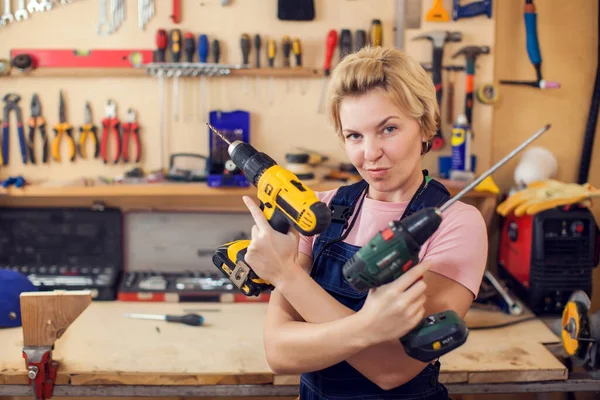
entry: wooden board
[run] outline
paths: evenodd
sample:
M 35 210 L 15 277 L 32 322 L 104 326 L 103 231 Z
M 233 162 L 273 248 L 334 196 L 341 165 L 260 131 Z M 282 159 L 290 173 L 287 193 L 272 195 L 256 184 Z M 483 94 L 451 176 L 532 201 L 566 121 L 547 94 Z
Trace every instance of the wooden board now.
M 265 359 L 262 335 L 266 304 L 165 304 L 113 302 L 107 303 L 93 302 L 75 321 L 57 342 L 53 356 L 60 363 L 59 376 L 75 385 L 122 384 L 174 385 L 298 383 L 298 376 L 274 377 Z M 500 329 L 472 331 L 466 344 L 442 359 L 441 381 L 447 382 L 481 382 L 524 381 L 566 379 L 566 368 L 541 344 L 559 340 L 539 319 Z M 0 383 L 27 383 L 24 364 L 21 357 L 22 339 L 20 328 L 0 330 L 0 342 L 8 344 L 0 347 Z M 181 313 L 184 308 L 217 309 L 222 311 L 202 313 L 207 321 L 205 327 L 193 327 L 161 321 L 126 319 L 123 313 Z

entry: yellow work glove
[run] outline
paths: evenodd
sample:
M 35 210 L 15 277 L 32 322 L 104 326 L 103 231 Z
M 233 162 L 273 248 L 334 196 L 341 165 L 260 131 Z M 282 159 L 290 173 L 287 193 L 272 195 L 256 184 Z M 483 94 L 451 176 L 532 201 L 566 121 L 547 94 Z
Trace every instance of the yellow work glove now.
M 553 180 L 547 180 L 529 184 L 527 188 L 519 191 L 508 198 L 497 206 L 496 210 L 500 215 L 505 216 L 514 212 L 514 216 L 530 215 L 559 206 L 581 203 L 585 203 L 586 206 L 590 206 L 590 199 L 593 197 L 600 197 L 600 191 L 589 184 L 580 185 L 578 184 L 569 184 Z

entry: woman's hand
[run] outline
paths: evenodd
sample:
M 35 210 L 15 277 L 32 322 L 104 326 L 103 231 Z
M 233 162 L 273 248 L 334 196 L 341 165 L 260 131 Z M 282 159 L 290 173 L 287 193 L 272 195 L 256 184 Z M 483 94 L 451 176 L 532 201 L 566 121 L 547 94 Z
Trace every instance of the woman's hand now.
M 371 345 L 399 339 L 411 330 L 421 321 L 424 316 L 425 291 L 426 287 L 424 281 L 420 279 L 430 266 L 426 261 L 412 268 L 395 281 L 370 290 L 364 305 L 359 312 L 365 320 L 365 331 L 366 339 Z
M 277 287 L 283 282 L 290 270 L 296 267 L 296 260 L 298 252 L 298 244 L 299 240 L 298 233 L 291 227 L 287 234 L 283 234 L 273 229 L 269 224 L 259 206 L 250 198 L 244 195 L 243 199 L 253 218 L 255 223 L 251 231 L 251 242 L 245 255 L 245 260 L 260 278 L 267 280 Z

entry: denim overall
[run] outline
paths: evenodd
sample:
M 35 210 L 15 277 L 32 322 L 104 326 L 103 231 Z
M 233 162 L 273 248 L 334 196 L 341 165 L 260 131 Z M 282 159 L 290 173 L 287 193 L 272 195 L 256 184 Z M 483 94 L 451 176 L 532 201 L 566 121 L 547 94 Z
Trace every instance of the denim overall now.
M 317 237 L 313 249 L 313 264 L 311 277 L 331 295 L 344 305 L 356 311 L 361 310 L 368 292 L 360 293 L 354 290 L 343 278 L 342 269 L 346 261 L 353 256 L 360 248 L 343 242 L 354 223 L 354 219 L 348 227 L 348 220 L 357 204 L 361 208 L 368 184 L 364 180 L 352 185 L 341 187 L 331 201 L 332 221 L 328 228 Z M 413 379 L 403 385 L 387 391 L 382 390 L 345 361 L 319 371 L 302 374 L 300 386 L 300 400 L 327 399 L 352 399 L 361 400 L 390 399 L 449 399 L 446 388 L 438 382 L 440 365 L 438 361 L 434 365 L 430 363 Z M 423 182 L 401 218 L 405 217 L 425 207 L 439 206 L 449 199 L 450 195 L 444 186 L 438 182 L 429 178 L 425 169 Z

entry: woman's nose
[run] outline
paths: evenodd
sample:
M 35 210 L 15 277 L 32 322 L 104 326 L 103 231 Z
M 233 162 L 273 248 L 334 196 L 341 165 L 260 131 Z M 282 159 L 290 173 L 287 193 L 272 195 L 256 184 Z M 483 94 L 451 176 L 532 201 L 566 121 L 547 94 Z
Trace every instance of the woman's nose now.
M 364 141 L 365 148 L 364 146 L 364 157 L 366 161 L 374 161 L 380 158 L 383 154 L 383 148 L 380 143 L 376 138 L 370 138 Z

